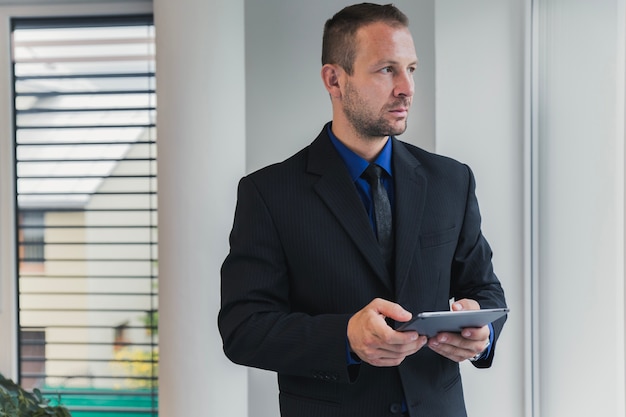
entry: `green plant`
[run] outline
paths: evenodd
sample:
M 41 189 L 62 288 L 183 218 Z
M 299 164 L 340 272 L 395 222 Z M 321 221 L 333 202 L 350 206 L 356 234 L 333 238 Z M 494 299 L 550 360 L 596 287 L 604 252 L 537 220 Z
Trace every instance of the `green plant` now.
M 40 391 L 36 389 L 31 393 L 25 390 L 11 380 L 6 378 L 0 374 L 0 417 L 72 417 L 69 412 L 64 406 L 52 406 L 48 404 L 49 400 L 43 397 Z
M 146 329 L 146 333 L 149 335 L 158 335 L 158 328 L 159 314 L 158 310 L 151 310 L 146 312 L 146 313 L 141 319 Z

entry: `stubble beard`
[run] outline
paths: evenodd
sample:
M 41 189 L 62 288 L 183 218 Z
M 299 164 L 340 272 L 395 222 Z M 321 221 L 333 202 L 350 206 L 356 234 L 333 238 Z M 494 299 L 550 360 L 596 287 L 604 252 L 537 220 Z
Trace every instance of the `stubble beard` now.
M 360 95 L 357 90 L 352 88 L 348 82 L 343 99 L 343 110 L 346 117 L 355 130 L 357 134 L 363 138 L 373 140 L 383 137 L 400 135 L 406 131 L 407 123 L 406 118 L 400 125 L 393 123 L 385 118 L 389 110 L 400 106 L 409 107 L 410 104 L 409 99 L 400 99 L 386 106 L 382 110 L 382 114 L 375 114 L 369 110 L 366 103 Z

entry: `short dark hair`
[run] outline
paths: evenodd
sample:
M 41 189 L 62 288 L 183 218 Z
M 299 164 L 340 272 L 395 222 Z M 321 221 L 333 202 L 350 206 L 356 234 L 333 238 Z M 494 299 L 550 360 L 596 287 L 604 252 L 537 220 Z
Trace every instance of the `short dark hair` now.
M 322 65 L 329 64 L 335 64 L 341 66 L 348 74 L 352 74 L 356 51 L 356 44 L 355 40 L 356 32 L 362 27 L 374 23 L 383 22 L 395 27 L 408 27 L 409 22 L 407 16 L 392 4 L 381 5 L 370 3 L 362 3 L 346 7 L 338 12 L 330 19 L 326 21 L 324 28 L 322 50 Z

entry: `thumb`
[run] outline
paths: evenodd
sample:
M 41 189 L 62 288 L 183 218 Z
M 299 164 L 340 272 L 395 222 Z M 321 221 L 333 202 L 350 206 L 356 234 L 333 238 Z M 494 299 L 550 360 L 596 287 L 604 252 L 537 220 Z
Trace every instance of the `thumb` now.
M 379 314 L 399 322 L 403 322 L 408 321 L 412 318 L 412 314 L 408 311 L 398 304 L 387 300 L 381 299 L 377 299 L 373 301 L 373 306 Z
M 453 311 L 470 310 L 480 310 L 480 306 L 475 300 L 469 299 L 462 299 L 458 301 L 454 303 L 453 303 L 451 307 Z

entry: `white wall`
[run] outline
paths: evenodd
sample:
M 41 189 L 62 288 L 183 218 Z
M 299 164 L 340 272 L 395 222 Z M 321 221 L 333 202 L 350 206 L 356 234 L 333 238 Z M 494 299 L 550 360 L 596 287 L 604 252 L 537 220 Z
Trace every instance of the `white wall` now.
M 446 0 L 436 2 L 437 95 L 437 150 L 468 162 L 475 170 L 484 221 L 484 231 L 495 250 L 494 264 L 505 287 L 512 312 L 502 338 L 494 368 L 485 373 L 465 372 L 464 377 L 470 416 L 500 415 L 505 408 L 507 416 L 623 416 L 624 412 L 624 36 L 624 0 L 577 1 L 565 0 L 483 0 L 471 2 Z M 532 3 L 535 20 L 532 27 L 519 18 L 528 15 Z M 478 394 L 486 388 L 493 399 L 484 403 Z
M 487 370 L 475 370 L 471 365 L 463 364 L 463 377 L 469 416 L 499 416 L 516 417 L 525 415 L 525 366 L 531 365 L 525 361 L 524 321 L 527 308 L 524 298 L 526 240 L 524 228 L 525 136 L 525 4 L 525 0 L 447 0 L 436 2 L 436 124 L 436 152 L 451 156 L 470 165 L 476 177 L 478 198 L 483 219 L 483 232 L 494 250 L 494 268 L 503 285 L 511 312 L 500 339 L 493 367 Z
M 537 154 L 538 248 L 537 305 L 538 309 L 539 408 L 540 416 L 624 416 L 624 378 L 624 161 L 624 22 L 626 18 L 623 0 L 539 0 L 538 7 L 536 78 L 538 82 L 535 125 Z

